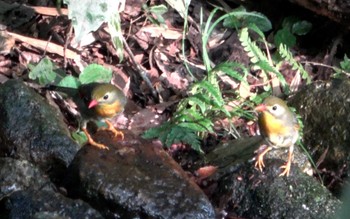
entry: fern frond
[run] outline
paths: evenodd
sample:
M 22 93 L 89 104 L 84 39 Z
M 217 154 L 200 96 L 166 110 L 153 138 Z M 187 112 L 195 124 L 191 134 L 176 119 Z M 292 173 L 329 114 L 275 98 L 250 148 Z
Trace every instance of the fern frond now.
M 295 60 L 291 52 L 286 45 L 282 44 L 280 44 L 278 51 L 282 58 L 283 58 L 291 65 L 293 70 L 297 70 L 301 75 L 303 79 L 306 79 L 308 84 L 311 83 L 311 78 L 307 71 L 304 68 L 300 63 Z
M 255 64 L 260 61 L 264 61 L 268 62 L 268 59 L 266 55 L 256 44 L 256 43 L 251 40 L 249 36 L 248 28 L 243 28 L 240 33 L 239 39 L 241 43 L 241 44 L 249 57 L 252 63 Z
M 178 126 L 174 126 L 170 131 L 167 136 L 165 143 L 165 146 L 170 147 L 172 144 L 180 142 L 186 143 L 191 145 L 193 149 L 194 149 L 201 152 L 200 141 L 199 137 L 198 136 L 193 130 L 183 127 Z
M 203 80 L 195 85 L 202 89 L 203 92 L 202 93 L 203 95 L 207 95 L 213 99 L 213 104 L 217 107 L 221 107 L 219 106 L 223 105 L 224 101 L 221 95 L 221 92 L 218 86 L 214 84 L 212 84 L 205 80 Z
M 221 63 L 215 67 L 212 71 L 215 72 L 222 72 L 231 77 L 241 82 L 246 81 L 246 76 L 248 75 L 248 71 L 246 67 L 243 64 L 235 62 L 223 62 L 225 63 Z
M 257 67 L 258 66 L 263 70 L 267 72 L 271 72 L 274 73 L 281 83 L 282 87 L 286 90 L 287 93 L 289 90 L 289 88 L 287 83 L 283 75 L 273 66 L 271 66 L 269 62 L 265 61 L 261 61 L 257 63 Z

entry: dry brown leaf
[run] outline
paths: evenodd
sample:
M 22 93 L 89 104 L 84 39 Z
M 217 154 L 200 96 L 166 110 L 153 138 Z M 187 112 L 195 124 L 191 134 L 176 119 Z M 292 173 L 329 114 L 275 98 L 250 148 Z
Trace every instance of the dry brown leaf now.
M 15 33 L 9 32 L 7 33 L 12 36 L 17 40 L 24 42 L 36 48 L 38 48 L 44 51 L 46 51 L 50 53 L 54 53 L 59 55 L 63 57 L 65 56 L 66 58 L 76 60 L 74 61 L 79 61 L 80 59 L 80 55 L 75 52 L 69 49 L 66 49 L 66 51 L 64 51 L 64 47 L 61 46 L 50 42 L 33 38 L 20 35 Z
M 15 44 L 15 40 L 12 36 L 8 35 L 6 31 L 0 31 L 0 54 L 6 55 L 10 53 L 12 50 Z
M 151 37 L 155 37 L 157 38 L 162 37 L 166 39 L 177 40 L 175 39 L 179 39 L 182 37 L 182 33 L 181 30 L 169 29 L 162 27 L 150 25 L 151 26 L 146 26 L 142 28 L 141 29 L 140 31 L 145 33 L 149 33 Z
M 59 9 L 61 10 L 61 15 L 60 13 L 57 9 L 57 8 L 48 7 L 32 6 L 31 7 L 36 13 L 44 15 L 53 16 L 68 15 L 68 9 L 63 8 Z
M 202 167 L 200 168 L 196 171 L 197 179 L 196 181 L 199 182 L 211 176 L 216 173 L 216 172 L 218 168 L 219 167 L 210 165 L 208 166 Z
M 292 80 L 290 84 L 291 93 L 292 92 L 296 92 L 300 86 L 301 84 L 301 76 L 299 72 L 300 71 L 297 71 Z
M 241 98 L 246 99 L 252 96 L 252 93 L 251 93 L 249 84 L 245 83 L 240 83 L 239 88 L 239 93 L 240 97 L 243 97 Z

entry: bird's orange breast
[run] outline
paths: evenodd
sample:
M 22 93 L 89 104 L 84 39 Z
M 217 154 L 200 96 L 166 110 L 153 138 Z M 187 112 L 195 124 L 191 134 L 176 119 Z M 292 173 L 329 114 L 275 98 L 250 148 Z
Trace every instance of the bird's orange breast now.
M 259 125 L 267 135 L 272 134 L 285 134 L 285 133 L 287 130 L 286 126 L 283 123 L 283 122 L 275 118 L 274 116 L 267 112 L 263 112 L 259 120 Z
M 96 108 L 95 110 L 98 116 L 104 118 L 110 118 L 120 113 L 124 110 L 124 106 L 121 105 L 119 101 L 116 101 L 112 104 L 105 104 L 96 106 Z

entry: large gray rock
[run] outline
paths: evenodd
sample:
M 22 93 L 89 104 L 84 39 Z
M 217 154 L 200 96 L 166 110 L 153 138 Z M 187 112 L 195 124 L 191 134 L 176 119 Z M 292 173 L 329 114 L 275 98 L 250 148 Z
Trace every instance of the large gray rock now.
M 55 181 L 61 179 L 66 169 L 74 157 L 79 147 L 70 137 L 69 133 L 60 113 L 47 103 L 47 101 L 33 90 L 27 86 L 22 82 L 18 80 L 9 80 L 0 86 L 0 156 L 9 156 L 14 158 L 27 160 L 37 165 Z
M 350 80 L 346 79 L 338 79 L 325 82 L 321 81 L 315 82 L 303 88 L 290 99 L 289 103 L 296 108 L 302 117 L 304 122 L 304 144 L 312 156 L 314 162 L 318 164 L 318 169 L 322 170 L 321 172 L 325 185 L 328 185 L 336 193 L 340 193 L 342 189 L 343 180 L 350 175 L 349 171 L 350 159 L 350 84 Z
M 231 216 L 247 218 L 257 218 L 266 219 L 283 218 L 290 219 L 301 218 L 299 219 L 310 218 L 333 219 L 337 210 L 342 203 L 336 198 L 318 181 L 303 172 L 310 172 L 310 165 L 305 154 L 303 154 L 299 147 L 295 147 L 294 158 L 289 177 L 279 177 L 281 170 L 281 166 L 286 162 L 287 156 L 287 150 L 278 150 L 270 151 L 265 157 L 265 168 L 261 172 L 254 167 L 254 152 L 260 145 L 264 143 L 258 135 L 254 137 L 227 142 L 218 146 L 218 147 L 207 155 L 207 160 L 209 165 L 214 165 L 217 169 L 216 173 L 206 179 L 206 183 L 212 194 L 212 201 L 216 207 L 220 212 L 227 213 Z M 214 180 L 215 184 L 209 184 Z
M 193 181 L 188 178 L 186 174 L 174 160 L 170 158 L 164 150 L 152 144 L 148 141 L 143 140 L 129 134 L 125 135 L 125 141 L 116 141 L 112 142 L 108 137 L 109 133 L 100 131 L 93 137 L 109 147 L 109 150 L 101 150 L 91 146 L 86 146 L 79 151 L 70 168 L 70 173 L 67 178 L 69 182 L 67 186 L 69 193 L 74 196 L 82 198 L 103 213 L 106 218 L 186 218 L 207 219 L 216 217 L 212 206 L 203 192 Z
M 103 218 L 98 212 L 86 203 L 80 200 L 75 200 L 69 199 L 65 197 L 59 193 L 54 192 L 50 190 L 33 190 L 24 190 L 15 192 L 3 201 L 4 205 L 2 215 L 3 217 L 11 219 L 43 218 L 47 219 L 48 218 L 78 218 L 97 218 L 95 219 Z
M 334 219 L 342 203 L 336 198 L 322 185 L 317 180 L 310 176 L 303 173 L 293 165 L 289 177 L 279 177 L 280 167 L 283 163 L 279 160 L 270 159 L 265 162 L 267 168 L 265 169 L 263 174 L 252 168 L 252 164 L 246 164 L 240 170 L 224 175 L 218 182 L 217 188 L 214 192 L 214 196 L 213 200 L 217 207 L 233 215 L 245 218 L 268 219 L 282 218 L 289 219 Z
M 32 164 L 27 161 L 23 160 L 17 160 L 10 158 L 0 158 L 0 200 L 7 196 L 16 191 L 25 190 L 30 188 L 33 189 L 41 189 L 44 187 L 51 187 L 52 185 L 48 178 L 44 177 L 44 174 L 36 167 Z

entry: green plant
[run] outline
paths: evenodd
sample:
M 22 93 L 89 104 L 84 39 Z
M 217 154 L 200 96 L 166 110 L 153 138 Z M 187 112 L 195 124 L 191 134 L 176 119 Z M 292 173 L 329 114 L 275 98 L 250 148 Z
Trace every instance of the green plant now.
M 252 64 L 252 67 L 256 70 L 261 70 L 265 74 L 267 78 L 277 77 L 281 85 L 286 93 L 290 91 L 287 83 L 283 75 L 279 72 L 278 67 L 273 61 L 270 56 L 267 44 L 268 44 L 264 35 L 255 25 L 250 25 L 250 27 L 245 27 L 240 31 L 239 38 L 241 42 L 242 47 L 243 46 L 245 51 L 249 57 Z M 258 34 L 259 38 L 264 44 L 266 48 L 267 54 L 257 45 L 257 42 L 252 40 L 249 34 L 249 30 L 251 30 Z M 270 86 L 265 87 L 265 91 L 269 91 L 273 88 L 272 83 L 266 83 Z
M 335 73 L 336 74 L 333 74 L 334 79 L 335 78 L 340 78 L 344 76 L 342 75 L 346 75 L 349 76 L 350 74 L 350 60 L 345 53 L 343 61 L 340 62 L 339 65 L 340 63 L 340 68 L 335 67 L 331 67 L 334 69 Z
M 37 80 L 40 85 L 45 85 L 51 83 L 56 82 L 64 77 L 64 74 L 60 74 L 62 73 L 55 67 L 51 61 L 51 60 L 46 57 L 44 57 L 39 63 L 35 65 L 30 63 L 29 65 L 28 63 L 29 73 L 29 78 L 33 80 Z
M 67 75 L 62 71 L 53 65 L 52 61 L 45 56 L 37 65 L 31 64 L 28 65 L 29 70 L 29 78 L 33 80 L 37 80 L 40 85 L 54 84 L 59 86 L 75 88 L 82 84 L 86 84 L 94 82 L 101 82 L 109 83 L 112 78 L 112 71 L 100 65 L 96 64 L 91 64 L 84 68 L 84 70 L 80 73 L 78 77 L 75 77 L 71 75 Z
M 285 93 L 289 93 L 289 87 L 283 75 L 280 71 L 280 67 L 283 63 L 287 62 L 305 79 L 310 83 L 310 77 L 301 64 L 295 60 L 288 47 L 281 40 L 274 56 L 270 55 L 270 44 L 266 39 L 264 32 L 271 30 L 272 26 L 269 20 L 262 14 L 255 12 L 247 12 L 244 8 L 240 7 L 232 12 L 221 16 L 214 21 L 214 16 L 219 8 L 213 10 L 205 24 L 201 23 L 202 31 L 202 59 L 208 75 L 204 79 L 195 82 L 192 86 L 188 97 L 180 101 L 176 111 L 171 119 L 158 127 L 147 130 L 144 134 L 144 138 L 158 138 L 168 147 L 174 143 L 179 142 L 183 142 L 191 145 L 194 150 L 201 151 L 200 143 L 200 139 L 213 131 L 214 121 L 221 117 L 226 117 L 231 118 L 235 116 L 239 117 L 252 118 L 252 115 L 243 108 L 246 105 L 253 105 L 247 100 L 236 106 L 230 112 L 225 108 L 230 99 L 223 97 L 219 84 L 221 75 L 226 75 L 249 89 L 250 86 L 247 79 L 249 73 L 248 69 L 252 68 L 263 73 L 266 77 L 265 92 L 261 94 L 251 94 L 250 100 L 255 103 L 260 103 L 263 98 L 271 94 L 273 85 L 269 79 L 273 78 L 277 78 L 280 86 L 282 87 Z M 246 53 L 250 59 L 250 65 L 246 66 L 236 62 L 226 62 L 213 66 L 207 51 L 207 43 L 211 34 L 214 29 L 221 21 L 225 27 L 234 28 L 239 32 L 239 39 Z M 303 32 L 302 27 L 305 23 L 292 22 L 292 26 L 288 25 L 287 19 L 285 28 L 289 27 L 294 34 Z M 238 101 L 239 97 L 239 91 L 234 92 Z M 254 39 L 250 34 L 254 33 Z
M 310 76 L 301 64 L 301 63 L 295 60 L 289 48 L 285 44 L 281 43 L 275 52 L 279 55 L 272 56 L 269 52 L 268 43 L 264 35 L 261 31 L 256 25 L 253 24 L 248 27 L 243 28 L 240 32 L 240 40 L 242 45 L 250 58 L 251 62 L 253 65 L 254 69 L 261 70 L 266 76 L 266 78 L 270 78 L 277 77 L 285 93 L 288 94 L 289 92 L 289 87 L 286 81 L 279 68 L 285 63 L 286 63 L 293 67 L 291 68 L 301 75 L 301 77 L 307 81 L 307 84 L 311 82 Z M 257 34 L 259 38 L 257 40 L 253 40 L 250 36 L 249 31 L 251 31 Z M 265 49 L 266 53 L 256 43 L 260 41 L 265 45 Z M 268 91 L 272 89 L 272 83 L 268 83 L 269 87 L 265 87 L 265 90 Z
M 226 74 L 231 75 L 240 80 L 246 80 L 243 75 L 247 73 L 246 68 L 237 63 L 223 63 L 213 68 L 206 78 L 198 82 L 194 83 L 188 97 L 180 101 L 176 111 L 171 119 L 158 127 L 149 129 L 143 136 L 145 138 L 158 138 L 168 147 L 177 142 L 183 142 L 191 145 L 194 150 L 201 151 L 200 142 L 200 137 L 204 136 L 209 132 L 213 132 L 214 120 L 221 116 L 232 117 L 233 115 L 240 114 L 238 108 L 231 112 L 228 111 L 225 106 L 226 102 L 222 96 L 219 86 L 219 82 L 217 76 L 218 72 L 222 72 L 227 70 Z
M 241 11 L 236 11 L 221 17 L 211 25 L 210 24 L 217 10 L 216 8 L 210 15 L 207 22 L 202 31 L 203 51 L 203 60 L 207 70 L 208 74 L 204 79 L 193 84 L 188 97 L 181 100 L 172 118 L 158 127 L 147 130 L 142 137 L 147 138 L 158 138 L 168 147 L 177 142 L 183 142 L 191 145 L 194 150 L 201 151 L 200 143 L 200 139 L 208 133 L 213 132 L 214 120 L 224 116 L 230 118 L 237 115 L 242 116 L 242 115 L 249 116 L 245 111 L 240 109 L 240 105 L 230 112 L 226 108 L 227 100 L 223 99 L 219 84 L 219 78 L 220 74 L 225 74 L 242 83 L 247 84 L 247 79 L 248 71 L 246 67 L 239 63 L 233 62 L 222 63 L 212 68 L 206 47 L 209 37 L 215 26 L 226 18 L 236 15 L 240 18 L 246 17 L 247 19 L 259 21 L 267 26 L 271 26 L 268 20 L 260 14 L 251 12 Z M 266 22 L 261 22 L 263 20 Z
M 301 20 L 295 17 L 287 17 L 283 20 L 282 24 L 282 28 L 276 32 L 276 33 L 274 37 L 274 44 L 278 47 L 282 44 L 283 44 L 290 48 L 294 46 L 296 43 L 296 36 L 301 36 L 306 34 L 311 30 L 312 26 L 313 25 L 309 22 L 304 20 Z
M 161 16 L 168 11 L 166 10 L 168 10 L 166 6 L 162 4 L 161 5 L 157 5 L 149 7 L 147 4 L 143 4 L 142 7 L 145 12 L 146 17 L 151 21 L 151 23 L 159 25 L 164 25 L 165 23 L 165 19 Z

